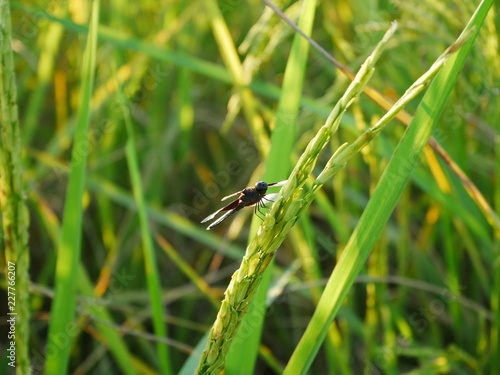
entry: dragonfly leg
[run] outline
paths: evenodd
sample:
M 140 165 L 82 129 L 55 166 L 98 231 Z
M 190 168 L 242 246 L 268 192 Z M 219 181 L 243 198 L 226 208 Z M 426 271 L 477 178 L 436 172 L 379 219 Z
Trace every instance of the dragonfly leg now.
M 265 214 L 261 212 L 263 211 L 260 210 L 261 207 L 263 207 L 263 205 L 262 201 L 259 201 L 258 208 L 259 213 L 261 213 L 265 218 Z M 264 219 L 263 217 L 262 219 Z
M 266 207 L 269 203 L 273 203 L 275 201 L 268 199 L 264 196 L 263 198 L 262 196 L 262 200 L 266 200 L 268 202 L 263 203 L 265 202 L 261 201 L 262 203 L 262 207 Z
M 262 220 L 263 220 L 263 217 L 260 216 L 259 213 L 262 214 L 262 212 L 260 210 L 261 201 L 259 201 L 254 207 L 254 211 L 257 216 Z

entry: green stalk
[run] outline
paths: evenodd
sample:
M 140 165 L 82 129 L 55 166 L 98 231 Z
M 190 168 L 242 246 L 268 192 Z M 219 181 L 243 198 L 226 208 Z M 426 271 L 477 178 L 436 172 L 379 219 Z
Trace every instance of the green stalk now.
M 31 374 L 29 355 L 28 351 L 30 314 L 29 313 L 29 269 L 30 257 L 28 245 L 28 238 L 29 218 L 24 198 L 24 190 L 22 180 L 21 140 L 19 124 L 13 56 L 11 48 L 12 44 L 11 18 L 9 2 L 5 0 L 0 0 L 0 7 L 0 143 L 0 208 L 3 233 L 3 239 L 5 250 L 7 293 L 9 314 L 7 319 L 16 321 L 10 326 L 15 328 L 15 361 L 9 358 L 9 363 L 15 362 L 16 374 Z M 7 348 L 13 347 L 10 340 L 5 333 L 4 341 Z
M 136 147 L 133 127 L 129 112 L 128 105 L 119 85 L 118 78 L 116 84 L 119 86 L 117 91 L 123 113 L 128 138 L 125 148 L 128 166 L 135 200 L 138 212 L 142 241 L 144 249 L 145 266 L 145 270 L 152 312 L 154 330 L 157 337 L 165 339 L 167 335 L 164 319 L 165 314 L 162 302 L 161 284 L 156 260 L 155 253 L 147 217 L 147 211 L 142 188 L 138 159 L 136 153 Z M 171 366 L 167 347 L 165 342 L 157 341 L 157 354 L 162 374 L 171 374 Z
M 75 137 L 67 192 L 64 209 L 61 238 L 58 247 L 55 281 L 55 294 L 52 306 L 49 326 L 48 351 L 45 373 L 49 375 L 59 374 L 63 375 L 67 373 L 72 338 L 75 336 L 75 325 L 74 321 L 76 303 L 77 275 L 81 250 L 81 235 L 83 211 L 82 206 L 82 200 L 85 183 L 87 156 L 89 147 L 88 140 L 90 101 L 93 87 L 99 13 L 99 0 L 93 0 L 92 5 L 91 23 L 84 58 L 84 65 L 82 69 L 80 99 L 77 128 Z
M 494 375 L 500 373 L 500 356 L 493 353 L 500 353 L 500 298 L 498 297 L 500 294 L 500 235 L 497 234 L 494 239 L 494 244 L 493 251 L 495 254 L 495 258 L 492 267 L 493 278 L 490 303 L 494 321 L 491 327 L 490 332 L 491 364 L 490 374 Z M 496 160 L 494 200 L 496 212 L 500 212 L 500 134 L 496 134 L 495 139 L 495 156 Z M 500 105 L 500 100 L 497 99 L 496 104 L 496 113 L 500 115 L 500 111 L 498 105 Z
M 396 28 L 395 22 L 372 53 L 361 67 L 355 78 L 330 114 L 325 124 L 311 141 L 295 167 L 286 185 L 281 189 L 280 198 L 272 207 L 259 229 L 257 234 L 247 248 L 246 254 L 239 269 L 233 275 L 215 322 L 211 330 L 206 348 L 203 353 L 197 370 L 197 374 L 218 374 L 224 365 L 225 357 L 232 341 L 238 339 L 237 332 L 241 320 L 246 312 L 249 303 L 259 286 L 263 273 L 272 259 L 276 250 L 283 241 L 288 231 L 295 223 L 301 204 L 299 197 L 302 188 L 313 169 L 320 152 L 328 143 L 333 133 L 337 130 L 342 116 L 348 107 L 360 94 L 373 73 L 375 64 Z
M 256 109 L 256 105 L 253 93 L 247 86 L 247 84 L 240 59 L 229 30 L 222 14 L 216 1 L 212 0 L 204 0 L 206 10 L 210 20 L 213 32 L 221 54 L 221 56 L 241 97 L 243 111 L 248 122 L 258 149 L 262 156 L 266 155 L 269 148 L 269 142 L 264 130 L 264 123 Z

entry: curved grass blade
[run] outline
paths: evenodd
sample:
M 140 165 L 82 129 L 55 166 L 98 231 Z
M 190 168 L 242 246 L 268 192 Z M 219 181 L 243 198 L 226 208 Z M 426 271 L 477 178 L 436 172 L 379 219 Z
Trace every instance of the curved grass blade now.
M 85 182 L 88 147 L 88 138 L 90 103 L 94 80 L 96 50 L 100 0 L 94 0 L 92 4 L 91 23 L 85 53 L 81 79 L 82 83 L 77 128 L 72 155 L 68 186 L 65 202 L 61 237 L 58 246 L 55 286 L 55 294 L 52 306 L 49 326 L 48 347 L 57 348 L 57 355 L 47 356 L 45 373 L 51 375 L 58 374 L 62 375 L 67 373 L 71 343 L 71 334 L 68 334 L 68 327 L 74 324 L 75 306 L 76 302 L 75 295 L 78 268 L 81 250 L 82 210 L 82 200 Z M 62 336 L 66 339 L 65 345 L 59 345 Z
M 149 227 L 147 215 L 147 211 L 142 186 L 138 159 L 136 153 L 136 145 L 133 127 L 129 112 L 128 105 L 120 87 L 117 78 L 116 83 L 118 87 L 117 91 L 126 127 L 128 139 L 125 148 L 130 177 L 138 213 L 144 254 L 145 271 L 151 306 L 154 330 L 157 337 L 166 339 L 167 335 L 164 319 L 165 313 L 162 303 L 162 298 L 161 285 L 152 237 Z M 160 365 L 161 373 L 166 375 L 171 374 L 171 365 L 167 345 L 163 342 L 157 341 L 157 355 Z
M 204 0 L 204 4 L 207 11 L 215 39 L 218 45 L 223 60 L 230 74 L 236 88 L 240 94 L 243 110 L 251 131 L 256 141 L 256 146 L 262 156 L 266 155 L 269 148 L 269 141 L 265 132 L 263 119 L 257 111 L 257 105 L 252 91 L 248 88 L 241 62 L 238 55 L 237 50 L 233 41 L 228 27 L 216 1 L 212 0 Z
M 473 31 L 473 37 L 468 40 L 458 53 L 451 57 L 430 86 L 411 123 L 407 129 L 377 186 L 363 214 L 327 284 L 321 299 L 311 321 L 294 352 L 283 374 L 305 374 L 317 353 L 330 325 L 355 279 L 358 275 L 398 201 L 424 148 L 428 141 L 432 130 L 439 117 L 478 32 L 492 1 L 488 1 L 481 4 L 462 34 Z

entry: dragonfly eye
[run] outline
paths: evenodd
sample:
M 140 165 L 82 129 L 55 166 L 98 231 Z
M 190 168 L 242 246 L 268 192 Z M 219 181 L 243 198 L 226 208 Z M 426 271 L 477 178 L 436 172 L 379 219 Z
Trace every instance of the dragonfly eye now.
M 260 181 L 256 183 L 255 188 L 256 190 L 260 192 L 265 193 L 267 190 L 268 185 L 264 181 Z

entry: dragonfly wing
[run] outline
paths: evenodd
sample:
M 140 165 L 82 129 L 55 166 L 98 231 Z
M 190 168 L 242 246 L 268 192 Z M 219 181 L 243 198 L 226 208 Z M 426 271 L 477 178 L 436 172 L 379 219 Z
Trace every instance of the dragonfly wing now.
M 283 180 L 283 181 L 267 184 L 268 187 L 273 186 L 281 186 L 285 185 L 288 181 L 289 180 Z
M 206 228 L 206 230 L 210 230 L 221 223 L 227 218 L 244 207 L 246 206 L 242 203 L 239 203 L 237 206 L 229 211 L 212 223 Z
M 242 193 L 242 191 L 237 191 L 239 192 L 236 192 L 227 196 L 224 197 L 220 200 L 223 201 L 229 198 L 237 195 Z
M 221 210 L 219 210 L 215 212 L 208 216 L 200 222 L 203 223 L 204 223 L 213 219 L 217 214 L 221 212 Z
M 231 210 L 237 207 L 239 203 L 239 199 L 236 200 L 222 208 L 208 216 L 200 222 L 203 223 L 212 220 L 213 218 L 221 212 Z

